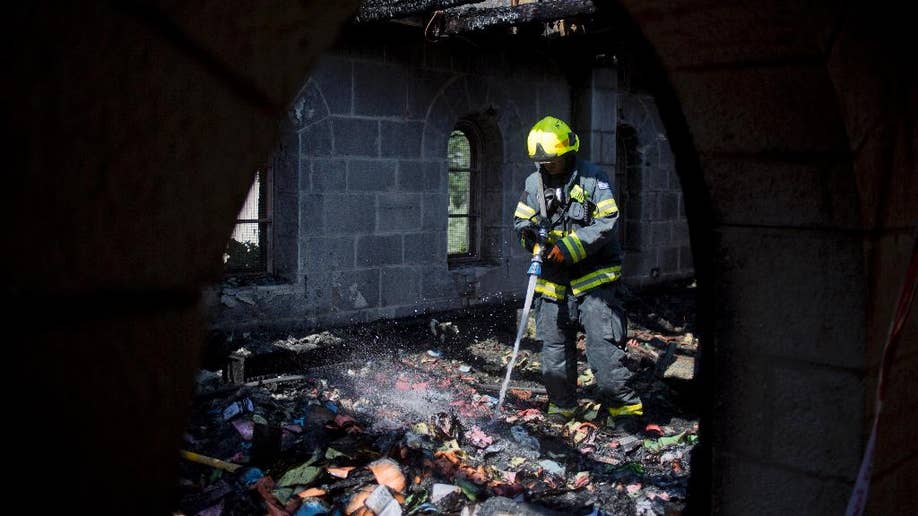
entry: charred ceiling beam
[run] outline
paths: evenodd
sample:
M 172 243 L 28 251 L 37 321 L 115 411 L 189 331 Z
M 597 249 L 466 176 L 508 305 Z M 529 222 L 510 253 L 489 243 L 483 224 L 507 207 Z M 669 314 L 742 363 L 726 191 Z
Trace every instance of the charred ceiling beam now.
M 457 34 L 494 27 L 509 26 L 532 22 L 541 22 L 552 21 L 578 15 L 591 14 L 597 11 L 593 0 L 550 0 L 536 3 L 531 3 L 510 7 L 502 7 L 481 9 L 475 8 L 458 8 L 445 11 L 442 28 L 443 34 Z
M 482 0 L 362 0 L 356 16 L 354 22 L 359 23 L 377 21 L 384 21 L 411 16 L 436 10 L 441 10 L 478 2 Z

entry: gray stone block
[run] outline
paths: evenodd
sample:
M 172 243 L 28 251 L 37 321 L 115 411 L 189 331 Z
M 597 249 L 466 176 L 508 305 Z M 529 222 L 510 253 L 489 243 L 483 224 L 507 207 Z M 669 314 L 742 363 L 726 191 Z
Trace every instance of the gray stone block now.
M 651 222 L 652 234 L 652 244 L 655 246 L 666 245 L 671 242 L 671 222 Z
M 488 102 L 488 94 L 490 87 L 489 81 L 481 77 L 471 77 L 466 83 L 470 105 L 471 112 L 485 112 L 490 106 Z
M 314 159 L 311 163 L 311 186 L 313 191 L 317 193 L 330 193 L 345 192 L 347 183 L 347 163 L 345 160 L 333 159 Z
M 538 111 L 542 112 L 546 114 L 553 113 L 563 113 L 569 116 L 570 110 L 570 89 L 568 85 L 562 81 L 554 80 L 550 79 L 539 83 L 537 88 L 538 94 Z M 581 129 L 571 126 L 575 133 L 579 135 L 582 132 L 586 132 L 586 128 Z M 570 124 L 574 122 L 569 118 L 561 118 Z M 593 121 L 595 126 L 596 120 Z
M 318 84 L 329 111 L 333 114 L 346 114 L 351 113 L 352 97 L 352 62 L 348 59 L 335 56 L 327 55 L 322 57 L 312 73 L 312 77 Z
M 425 190 L 425 171 L 426 163 L 421 161 L 409 161 L 403 160 L 398 162 L 397 179 L 396 183 L 398 191 L 405 192 L 419 192 Z
M 378 205 L 376 221 L 376 232 L 411 231 L 421 230 L 421 194 L 399 192 L 379 194 L 377 201 Z
M 295 193 L 298 191 L 299 165 L 300 158 L 299 153 L 299 137 L 297 133 L 290 131 L 282 134 L 282 139 L 281 143 L 272 155 L 271 163 L 274 187 L 276 192 Z
M 726 4 L 694 9 L 671 16 L 660 15 L 659 4 L 637 3 L 631 15 L 642 20 L 642 29 L 649 34 L 667 35 L 686 34 L 685 38 L 673 38 L 659 37 L 658 55 L 665 56 L 667 65 L 673 69 L 686 68 L 712 68 L 743 67 L 755 63 L 773 63 L 825 60 L 829 42 L 835 41 L 836 26 L 837 12 L 832 4 L 808 4 L 790 10 L 773 4 L 763 11 L 749 12 L 746 4 Z M 768 30 L 761 30 L 757 22 L 766 12 L 769 19 Z
M 327 230 L 325 225 L 326 201 L 322 195 L 306 193 L 299 195 L 299 211 L 293 213 L 299 213 L 301 222 L 299 232 L 302 235 L 318 235 L 323 233 Z M 332 230 L 332 228 L 327 229 Z
M 864 366 L 865 323 L 863 319 L 849 315 L 865 313 L 866 286 L 863 279 L 863 243 L 859 234 L 756 228 L 724 228 L 718 231 L 717 239 L 719 247 L 713 250 L 720 273 L 716 287 L 720 294 L 742 286 L 743 296 L 732 296 L 733 302 L 720 306 L 719 318 L 733 323 L 720 338 L 724 342 L 740 343 L 751 348 L 766 350 L 772 355 L 844 367 L 860 368 Z
M 379 289 L 380 283 L 380 271 L 376 268 L 345 271 L 337 271 L 332 273 L 331 298 L 333 308 L 340 310 L 358 310 L 379 306 L 380 293 Z
M 409 304 L 413 304 L 417 302 L 419 298 L 419 276 L 416 268 L 406 267 L 400 267 L 398 268 L 385 268 L 381 269 L 381 288 L 382 306 L 393 306 Z
M 679 267 L 679 247 L 668 247 L 659 250 L 659 261 L 660 273 L 664 274 L 677 272 Z
M 610 131 L 614 131 L 617 125 L 618 99 L 618 94 L 610 90 L 594 90 L 593 111 L 593 121 L 594 129 L 598 129 L 605 132 Z
M 657 213 L 657 194 L 652 192 L 640 191 L 639 195 L 631 196 L 630 198 L 630 202 L 637 202 L 639 207 L 639 217 L 635 220 L 650 221 L 655 220 Z
M 394 235 L 369 235 L 359 236 L 357 240 L 357 246 L 356 263 L 358 267 L 365 267 L 370 266 L 375 267 L 385 265 L 398 265 L 403 263 L 402 235 L 398 234 Z
M 312 189 L 311 179 L 312 173 L 312 158 L 304 156 L 300 159 L 298 159 L 297 182 L 297 192 L 310 192 Z
M 673 172 L 672 170 L 659 168 L 655 165 L 648 165 L 649 179 L 649 183 L 645 183 L 651 191 L 658 191 L 656 192 L 668 191 L 670 186 L 670 176 Z M 650 156 L 645 156 L 646 158 Z
M 506 267 L 498 265 L 492 265 L 477 273 L 477 286 L 476 293 L 480 300 L 492 300 L 502 298 L 504 292 L 515 290 L 527 282 L 526 276 L 511 276 L 508 272 Z
M 274 272 L 276 276 L 286 282 L 294 283 L 297 279 L 298 269 L 297 265 L 298 259 L 298 251 L 296 243 L 296 238 L 279 238 L 275 237 L 273 252 L 274 252 L 273 259 Z
M 640 95 L 628 94 L 624 94 L 619 96 L 619 112 L 620 116 L 618 122 L 632 127 L 638 129 L 642 126 L 647 115 L 645 106 L 642 102 Z M 638 145 L 645 145 L 650 142 L 640 141 Z
M 428 110 L 435 98 L 447 81 L 452 78 L 452 74 L 448 72 L 442 72 L 431 70 L 414 70 L 407 84 L 407 92 L 408 104 L 407 117 L 414 119 L 423 119 L 427 118 Z
M 351 236 L 334 236 L 324 237 L 307 238 L 303 239 L 302 244 L 304 257 L 300 268 L 308 274 L 312 274 L 329 271 L 354 268 L 355 262 L 355 238 Z
M 773 435 L 771 414 L 767 408 L 770 397 L 771 381 L 774 377 L 771 373 L 771 364 L 767 358 L 754 354 L 754 350 L 744 350 L 736 353 L 722 353 L 711 358 L 717 361 L 716 367 L 721 373 L 714 378 L 714 387 L 716 394 L 715 406 L 717 411 L 712 421 L 714 426 L 712 436 L 717 436 L 717 442 L 713 446 L 732 453 L 739 453 L 762 459 L 768 456 Z
M 800 164 L 787 160 L 767 160 L 737 157 L 728 159 L 707 159 L 703 165 L 716 216 L 725 223 L 806 227 L 833 227 L 856 228 L 860 222 L 858 194 L 854 176 L 850 172 L 850 165 L 842 161 L 808 159 Z
M 440 263 L 445 264 L 447 256 L 447 245 L 446 232 L 438 232 L 414 233 L 405 235 L 405 263 L 412 264 L 428 264 Z
M 864 386 L 862 380 L 854 373 L 829 370 L 802 363 L 791 367 L 775 367 L 771 390 L 769 394 L 773 431 L 771 453 L 773 461 L 787 465 L 799 470 L 829 476 L 840 476 L 852 481 L 856 474 L 861 456 L 861 437 L 864 418 Z
M 421 197 L 422 211 L 422 229 L 427 230 L 435 230 L 445 233 L 447 229 L 449 194 L 428 194 Z
M 421 147 L 424 124 L 423 122 L 410 122 L 380 121 L 381 156 L 386 157 L 409 158 L 419 158 L 421 153 Z
M 820 515 L 844 513 L 851 487 L 847 482 L 823 479 L 775 465 L 764 464 L 732 455 L 724 455 L 715 458 L 715 463 L 722 466 L 715 472 L 714 491 L 719 497 L 714 500 L 715 514 L 746 514 L 769 515 L 804 514 Z
M 305 300 L 314 312 L 325 312 L 331 309 L 332 305 L 332 272 L 318 272 L 320 273 L 306 274 L 303 275 L 304 280 Z
M 337 234 L 362 233 L 371 232 L 375 224 L 376 204 L 375 195 L 369 194 L 349 193 L 347 194 L 324 194 L 318 197 L 322 200 L 323 210 L 321 219 L 328 222 L 326 230 Z M 302 223 L 304 226 L 314 223 L 304 215 Z
M 447 153 L 448 136 L 451 129 L 451 125 L 442 129 L 434 127 L 433 124 L 426 124 L 422 145 L 422 157 L 428 160 L 446 159 Z M 456 117 L 450 114 L 450 120 L 456 121 Z
M 611 173 L 614 169 L 614 164 L 617 163 L 617 147 L 616 134 L 613 130 L 612 132 L 601 132 L 601 152 L 602 162 L 607 169 L 607 173 Z
M 445 159 L 442 160 L 428 161 L 424 162 L 424 190 L 428 192 L 433 192 L 446 193 L 447 187 L 447 183 L 446 179 L 447 173 L 447 163 Z
M 421 270 L 421 291 L 422 299 L 428 299 L 457 298 L 458 291 L 452 277 L 445 264 L 441 266 L 425 268 Z
M 583 131 L 580 133 L 581 141 L 581 145 L 577 155 L 584 157 L 591 162 L 598 163 L 602 161 L 602 132 L 595 130 L 590 131 Z
M 625 239 L 624 244 L 629 249 L 639 250 L 650 246 L 651 242 L 651 229 L 649 224 L 638 221 L 625 221 Z
M 446 102 L 454 113 L 460 117 L 469 114 L 470 110 L 470 106 L 466 84 L 466 78 L 461 76 L 449 83 L 438 102 Z M 457 122 L 454 119 L 453 123 Z
M 407 94 L 404 67 L 398 66 L 370 63 L 354 63 L 354 113 L 358 115 L 373 116 L 404 116 L 406 111 L 406 104 Z
M 653 269 L 658 267 L 657 254 L 655 248 L 650 250 L 639 252 L 629 252 L 624 256 L 623 265 L 623 273 L 628 276 L 637 277 L 649 277 Z
M 673 74 L 671 79 L 681 91 L 694 91 L 699 94 L 685 98 L 681 105 L 687 120 L 705 121 L 690 128 L 699 153 L 746 153 L 848 151 L 848 142 L 839 113 L 837 97 L 823 95 L 824 91 L 834 91 L 824 63 L 815 62 L 810 65 L 792 64 L 785 66 L 748 67 L 699 71 L 681 71 Z
M 353 192 L 362 191 L 371 192 L 390 191 L 395 188 L 396 178 L 396 162 L 388 160 L 351 160 L 348 162 L 347 183 L 348 191 Z
M 520 121 L 526 132 L 541 118 L 549 115 L 554 116 L 566 121 L 571 121 L 569 105 L 555 107 L 548 112 L 540 112 L 538 108 L 537 96 L 529 81 L 524 78 L 520 78 L 520 80 L 511 80 L 506 82 L 505 86 L 508 91 L 515 93 L 512 97 L 511 102 L 516 105 L 517 111 Z M 520 146 L 525 152 L 525 146 L 521 144 Z M 525 139 L 520 141 L 525 143 Z
M 673 156 L 673 151 L 669 144 L 669 140 L 665 140 L 660 142 L 659 152 L 660 150 L 660 160 L 659 167 L 665 170 L 671 170 L 675 173 L 676 167 L 676 162 Z M 677 177 L 677 182 L 669 185 L 674 190 L 681 190 L 682 188 L 678 182 L 678 174 L 675 174 Z
M 483 260 L 491 263 L 495 263 L 508 253 L 507 249 L 509 245 L 517 245 L 515 234 L 511 227 L 495 226 L 493 227 L 484 227 L 482 231 L 481 255 Z
M 379 121 L 370 119 L 337 117 L 331 117 L 331 122 L 334 133 L 334 150 L 336 155 L 362 156 L 375 157 L 379 155 Z
M 643 197 L 639 195 L 628 197 L 627 202 L 619 202 L 619 208 L 623 213 L 626 220 L 633 223 L 637 223 L 644 219 L 644 215 L 642 203 Z
M 332 127 L 329 119 L 326 119 L 306 127 L 299 132 L 300 146 L 300 152 L 302 156 L 327 156 L 332 154 Z
M 597 68 L 593 69 L 592 84 L 593 88 L 599 88 L 615 90 L 618 89 L 618 69 L 610 67 L 608 68 Z
M 259 303 L 260 312 L 270 314 L 272 318 L 279 320 L 304 319 L 312 308 L 304 299 L 302 294 L 297 294 L 285 292 L 273 293 L 265 297 L 264 301 Z
M 679 201 L 680 193 L 665 192 L 657 195 L 658 213 L 657 220 L 677 220 L 679 217 Z

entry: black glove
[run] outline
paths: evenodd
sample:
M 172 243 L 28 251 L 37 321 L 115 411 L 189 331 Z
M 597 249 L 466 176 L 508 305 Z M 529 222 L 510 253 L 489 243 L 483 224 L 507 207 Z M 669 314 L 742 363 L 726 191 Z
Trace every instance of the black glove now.
M 538 236 L 538 226 L 534 223 L 530 222 L 530 224 L 520 229 L 520 233 L 521 237 L 531 240 L 536 241 Z

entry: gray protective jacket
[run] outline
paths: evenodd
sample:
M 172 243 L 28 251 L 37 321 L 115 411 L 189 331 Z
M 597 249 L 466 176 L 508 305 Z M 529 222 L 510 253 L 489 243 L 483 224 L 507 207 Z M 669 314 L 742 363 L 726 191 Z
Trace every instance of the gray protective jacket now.
M 621 252 L 615 228 L 619 212 L 614 196 L 613 186 L 604 172 L 593 163 L 578 159 L 561 192 L 558 208 L 549 214 L 549 244 L 557 244 L 565 259 L 563 264 L 545 263 L 535 291 L 544 297 L 560 301 L 565 299 L 568 294 L 579 296 L 598 286 L 618 280 L 621 275 Z M 525 189 L 514 213 L 514 226 L 520 237 L 522 245 L 531 252 L 535 243 L 524 230 L 540 222 L 539 197 L 546 194 L 539 189 L 539 170 L 528 176 L 525 182 Z

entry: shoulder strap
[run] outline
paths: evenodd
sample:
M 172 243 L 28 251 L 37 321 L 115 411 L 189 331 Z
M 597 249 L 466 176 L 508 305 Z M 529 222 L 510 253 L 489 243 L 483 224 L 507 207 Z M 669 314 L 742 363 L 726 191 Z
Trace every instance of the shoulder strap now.
M 545 195 L 541 171 L 536 171 L 537 179 L 537 198 L 539 203 L 540 215 L 542 220 L 545 220 L 547 217 L 547 210 L 545 200 Z

